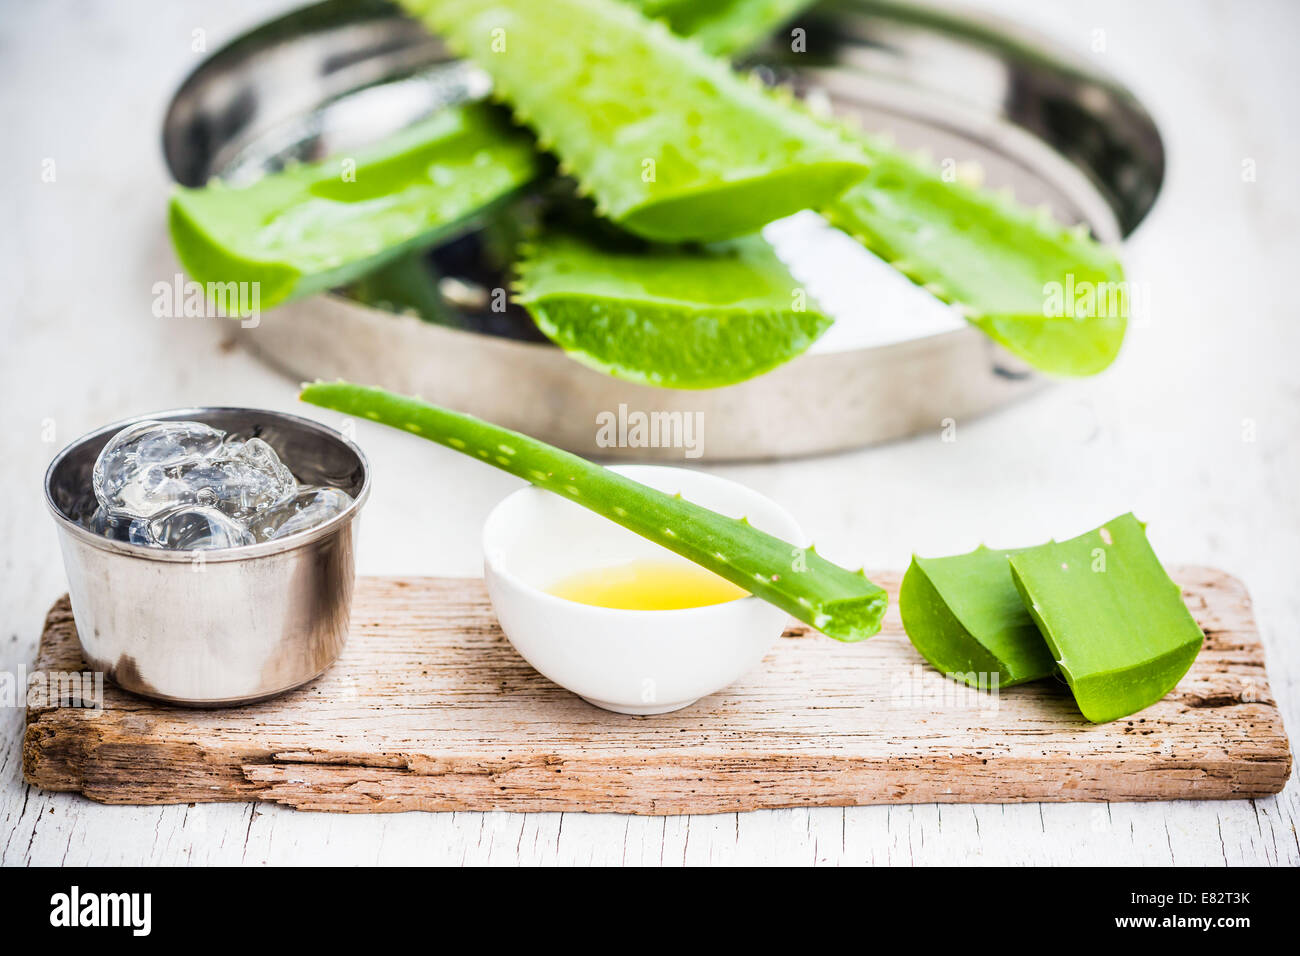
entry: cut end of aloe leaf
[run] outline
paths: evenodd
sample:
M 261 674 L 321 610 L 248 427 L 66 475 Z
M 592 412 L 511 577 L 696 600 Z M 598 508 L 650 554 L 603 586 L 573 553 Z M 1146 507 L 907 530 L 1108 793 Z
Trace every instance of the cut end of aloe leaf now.
M 1073 692 L 1082 714 L 1093 723 L 1107 722 L 1132 714 L 1162 699 L 1187 672 L 1202 647 L 1204 635 L 1183 602 L 1179 587 L 1170 579 L 1151 548 L 1142 524 L 1129 513 L 1074 539 L 1022 550 L 1010 556 L 1013 580 Z
M 527 309 L 540 329 L 576 360 L 615 377 L 657 387 L 700 389 L 734 384 L 765 372 L 804 352 L 831 324 L 760 236 L 702 247 L 656 247 L 626 251 L 609 249 L 573 234 L 550 232 L 531 243 L 519 265 L 518 301 Z
M 870 594 L 860 597 L 832 602 L 826 607 L 820 627 L 814 622 L 813 626 L 829 636 L 847 643 L 862 641 L 879 633 L 888 604 L 887 594 L 877 589 Z
M 292 298 L 302 279 L 301 270 L 290 263 L 246 257 L 237 250 L 237 244 L 226 242 L 224 237 L 213 234 L 214 224 L 206 213 L 206 202 L 194 200 L 198 192 L 178 189 L 169 202 L 168 227 L 173 246 L 182 267 L 191 278 L 201 283 L 244 283 L 247 288 L 257 290 L 258 308 L 268 308 Z
M 1023 207 L 1010 198 L 943 178 L 938 170 L 877 143 L 863 141 L 872 164 L 869 174 L 824 211 L 829 220 L 939 298 L 956 306 L 969 321 L 1015 355 L 1041 371 L 1060 376 L 1094 375 L 1116 359 L 1124 338 L 1130 306 L 1130 291 L 1117 255 L 1084 232 L 1058 224 L 1044 212 Z
M 1008 560 L 1010 552 L 981 547 L 970 553 L 941 558 L 914 557 L 900 587 L 899 608 L 906 633 L 915 647 L 930 664 L 950 678 L 978 687 L 1011 686 L 1053 675 L 1057 665 L 1014 585 Z
M 860 572 L 851 572 L 822 558 L 814 548 L 803 548 L 760 531 L 746 521 L 724 516 L 678 496 L 656 490 L 530 437 L 406 396 L 343 382 L 305 385 L 300 396 L 303 401 L 404 430 L 481 460 L 580 505 L 700 565 L 832 637 L 855 642 L 878 632 L 887 604 L 887 593 Z

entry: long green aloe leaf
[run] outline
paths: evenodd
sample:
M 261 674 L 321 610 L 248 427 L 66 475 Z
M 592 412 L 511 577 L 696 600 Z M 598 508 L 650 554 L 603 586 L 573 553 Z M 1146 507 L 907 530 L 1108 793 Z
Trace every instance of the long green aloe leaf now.
M 803 352 L 831 324 L 786 269 L 763 238 L 756 236 L 696 248 L 664 247 L 618 249 L 567 233 L 545 232 L 523 251 L 516 300 L 526 307 L 539 328 L 578 361 L 616 377 L 648 385 L 677 388 L 707 388 L 735 383 L 762 373 Z
M 534 439 L 475 418 L 379 389 L 340 382 L 305 385 L 300 397 L 303 401 L 401 429 L 477 458 L 587 508 L 712 571 L 828 635 L 847 642 L 865 639 L 878 631 L 887 603 L 886 592 L 868 580 L 862 571 L 851 572 L 822 558 L 813 548 L 801 548 L 756 529 L 745 520 L 726 517 L 681 498 L 648 487 L 588 461 Z
M 746 50 L 758 44 L 804 9 L 812 5 L 811 0 L 632 0 L 646 17 L 664 20 L 677 35 L 690 37 L 706 51 L 715 55 L 732 55 Z
M 866 172 L 862 152 L 834 130 L 733 72 L 729 66 L 619 0 L 401 0 L 402 6 L 435 29 L 455 49 L 492 74 L 495 95 L 509 102 L 519 119 L 536 130 L 542 145 L 558 154 L 562 170 L 574 173 L 581 190 L 595 198 L 598 213 L 636 234 L 659 241 L 715 240 L 751 234 L 775 219 L 803 209 L 824 207 Z
M 260 304 L 263 308 L 346 283 L 460 227 L 492 204 L 515 192 L 534 178 L 540 165 L 530 136 L 510 126 L 497 111 L 485 104 L 469 104 L 442 111 L 353 158 L 341 157 L 293 168 L 238 189 L 215 184 L 199 189 L 178 189 L 171 200 L 170 229 L 177 254 L 190 276 L 200 282 L 258 282 Z
M 1022 207 L 1007 197 L 945 179 L 934 168 L 873 143 L 867 147 L 872 160 L 871 173 L 823 211 L 828 219 L 941 300 L 956 305 L 971 323 L 1034 367 L 1057 375 L 1087 375 L 1101 371 L 1116 358 L 1127 327 L 1129 296 L 1121 265 L 1114 253 L 1081 230 L 1061 226 L 1044 213 Z
M 1149 544 L 1142 524 L 1129 513 L 1074 539 L 1022 550 L 1009 556 L 1013 580 L 1068 683 L 1083 715 L 1092 722 L 1107 722 L 1136 712 L 1162 699 L 1186 673 L 1202 646 L 1204 635 L 1183 602 L 1179 587 L 1169 578 Z
M 940 672 L 972 686 L 988 687 L 996 676 L 996 686 L 1006 687 L 1048 676 L 1056 672 L 1056 662 L 1014 584 L 1008 559 L 1011 552 L 981 547 L 970 553 L 940 558 L 914 557 L 900 587 L 899 609 L 906 633 L 919 652 Z

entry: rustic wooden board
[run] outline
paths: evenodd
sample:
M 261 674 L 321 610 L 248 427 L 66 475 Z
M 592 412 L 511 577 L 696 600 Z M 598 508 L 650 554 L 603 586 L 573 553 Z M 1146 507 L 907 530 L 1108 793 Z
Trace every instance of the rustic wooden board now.
M 882 633 L 863 644 L 843 645 L 793 624 L 760 668 L 734 686 L 673 715 L 631 718 L 596 709 L 541 677 L 519 658 L 500 632 L 479 579 L 373 578 L 359 580 L 351 639 L 342 659 L 323 678 L 279 700 L 233 710 L 195 711 L 152 703 L 107 686 L 102 713 L 71 707 L 29 706 L 23 751 L 25 779 L 45 789 L 81 792 L 97 802 L 131 804 L 265 800 L 305 809 L 362 812 L 421 810 L 607 811 L 653 814 L 702 813 L 778 807 L 882 803 L 1140 800 L 1256 797 L 1281 791 L 1290 770 L 1289 744 L 1269 687 L 1249 596 L 1240 582 L 1218 570 L 1190 567 L 1174 573 L 1208 641 L 1192 670 L 1165 700 L 1134 717 L 1097 727 L 1080 718 L 1065 687 L 1051 681 L 1003 690 L 996 699 L 964 689 L 930 669 L 909 645 L 893 606 Z M 49 613 L 35 669 L 45 672 L 84 669 L 66 597 Z M 899 574 L 872 575 L 896 597 Z

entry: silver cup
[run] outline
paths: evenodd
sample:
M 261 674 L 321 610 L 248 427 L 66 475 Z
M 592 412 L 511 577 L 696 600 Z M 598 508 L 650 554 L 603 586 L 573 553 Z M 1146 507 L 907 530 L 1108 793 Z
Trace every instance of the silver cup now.
M 273 697 L 312 680 L 335 662 L 347 638 L 355 571 L 354 545 L 359 513 L 369 493 L 369 466 L 361 449 L 332 430 L 302 417 L 256 409 L 211 407 L 174 410 L 111 424 L 75 441 L 54 458 L 45 476 L 45 499 L 56 521 L 80 644 L 87 664 L 130 692 L 171 703 L 203 707 L 244 704 Z M 269 443 L 302 483 L 334 486 L 351 494 L 355 501 L 342 513 L 312 529 L 281 540 L 228 549 L 191 552 L 158 550 L 101 537 L 78 523 L 96 509 L 91 480 L 93 464 L 107 441 L 123 427 L 145 419 L 198 421 L 229 432 L 258 437 Z

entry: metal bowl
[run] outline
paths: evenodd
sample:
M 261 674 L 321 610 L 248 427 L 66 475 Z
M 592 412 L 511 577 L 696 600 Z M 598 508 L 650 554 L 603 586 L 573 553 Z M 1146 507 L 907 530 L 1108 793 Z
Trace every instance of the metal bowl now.
M 45 500 L 57 524 L 80 646 L 88 664 L 128 691 L 172 703 L 205 707 L 243 704 L 272 697 L 312 680 L 334 663 L 346 641 L 355 574 L 354 545 L 360 512 L 369 493 L 369 466 L 358 446 L 313 421 L 277 412 L 237 408 L 189 408 L 148 415 L 108 425 L 73 442 L 54 459 L 45 476 Z M 97 507 L 90 480 L 94 462 L 107 441 L 125 426 L 148 419 L 198 421 L 229 432 L 258 437 L 269 443 L 302 482 L 342 488 L 355 499 L 346 510 L 312 529 L 280 539 L 237 548 L 190 552 L 161 550 L 102 537 L 80 523 Z
M 597 444 L 597 416 L 619 410 L 702 413 L 708 434 L 703 457 L 713 461 L 796 456 L 851 448 L 936 428 L 944 418 L 963 420 L 1028 394 L 1045 381 L 971 327 L 954 320 L 950 330 L 863 347 L 819 348 L 748 383 L 704 391 L 657 389 L 620 381 L 585 368 L 539 337 L 524 318 L 495 315 L 473 304 L 487 268 L 471 236 L 434 251 L 456 329 L 372 307 L 335 293 L 281 306 L 254 327 L 236 333 L 248 348 L 299 380 L 341 377 L 418 394 L 588 455 L 610 454 Z M 990 187 L 1009 186 L 1024 203 L 1048 205 L 1063 221 L 1087 223 L 1101 240 L 1115 243 L 1134 229 L 1155 202 L 1164 174 L 1163 146 L 1151 118 L 1126 89 L 1040 38 L 982 15 L 949 15 L 931 6 L 850 1 L 824 4 L 800 18 L 808 49 L 798 54 L 775 42 L 745 63 L 803 90 L 823 90 L 838 113 L 855 115 L 866 129 L 890 131 L 901 145 L 980 164 Z M 386 3 L 327 0 L 256 28 L 208 58 L 180 87 L 167 114 L 163 134 L 167 162 L 179 183 L 196 186 L 215 176 L 244 182 L 291 160 L 308 160 L 357 148 L 456 100 L 485 95 L 491 82 L 472 67 L 450 60 L 441 42 Z M 624 448 L 619 458 L 678 460 L 681 448 Z

